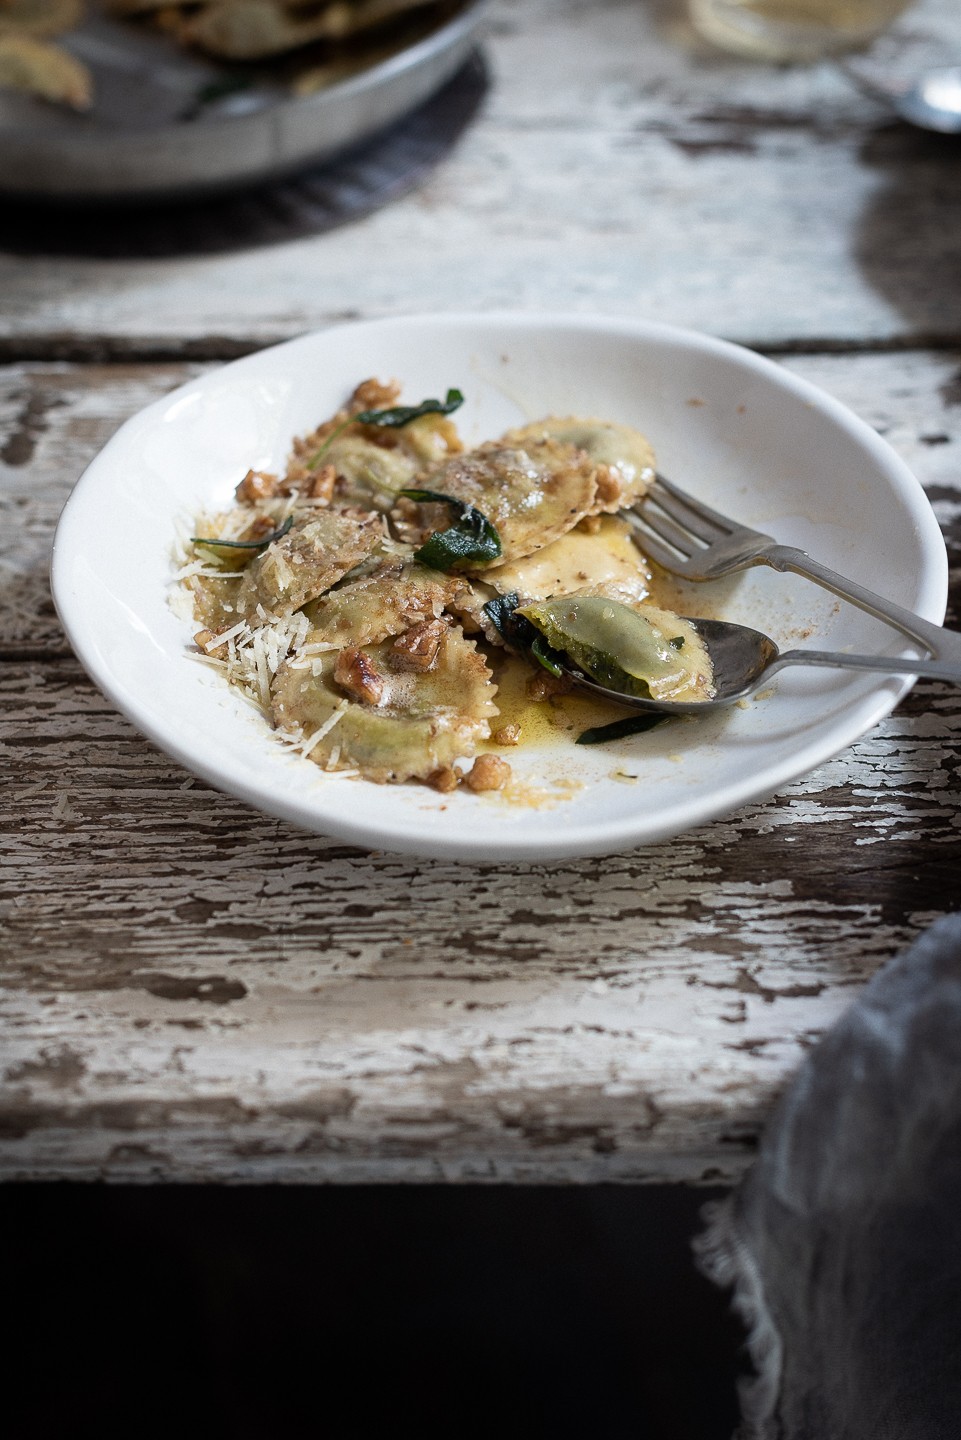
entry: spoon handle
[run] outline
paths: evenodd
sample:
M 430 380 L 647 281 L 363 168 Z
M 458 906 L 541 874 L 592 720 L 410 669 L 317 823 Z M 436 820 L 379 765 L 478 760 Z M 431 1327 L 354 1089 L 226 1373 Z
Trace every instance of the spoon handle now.
M 909 674 L 961 684 L 961 664 L 937 659 L 870 656 L 821 651 L 796 649 L 780 653 L 768 666 L 765 673 L 770 674 L 786 666 L 799 665 L 852 669 L 893 674 Z
M 934 624 L 829 569 L 802 550 L 786 546 L 776 545 L 765 550 L 764 561 L 779 571 L 791 571 L 811 580 L 877 618 L 891 625 L 922 646 L 933 656 L 954 665 L 954 674 L 942 678 L 953 678 L 961 669 L 961 633 Z M 900 667 L 911 672 L 911 664 Z M 929 673 L 918 668 L 914 673 Z M 870 668 L 866 663 L 860 668 Z

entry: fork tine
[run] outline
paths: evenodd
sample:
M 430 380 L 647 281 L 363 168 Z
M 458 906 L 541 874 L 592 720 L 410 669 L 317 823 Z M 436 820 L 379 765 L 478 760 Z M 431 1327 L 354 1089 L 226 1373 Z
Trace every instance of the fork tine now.
M 668 571 L 675 573 L 685 573 L 691 564 L 691 554 L 695 546 L 691 536 L 687 533 L 679 544 L 674 543 L 652 528 L 637 506 L 623 512 L 634 532 L 634 540 L 644 555 Z M 666 523 L 664 516 L 658 516 L 658 521 L 662 524 Z M 702 547 L 697 546 L 698 554 Z
M 656 473 L 655 478 L 640 504 L 647 500 L 660 507 L 663 511 L 706 543 L 732 534 L 735 526 L 729 518 L 689 496 L 660 473 Z
M 677 524 L 668 513 L 648 507 L 641 510 L 635 509 L 634 514 L 637 520 L 636 528 L 640 531 L 648 549 L 652 539 L 660 542 L 671 548 L 675 555 L 688 560 L 694 553 L 704 550 L 704 544 L 690 529 Z
M 668 493 L 652 486 L 636 505 L 636 510 L 652 530 L 670 539 L 672 543 L 683 537 L 686 542 L 682 547 L 686 553 L 702 546 L 726 538 L 725 534 L 676 502 Z
M 776 556 L 782 550 L 771 536 L 739 523 L 692 498 L 660 474 L 656 474 L 647 492 L 624 513 L 636 530 L 635 538 L 641 549 L 668 571 L 695 580 L 711 580 L 760 562 L 772 564 L 777 569 L 786 568 Z

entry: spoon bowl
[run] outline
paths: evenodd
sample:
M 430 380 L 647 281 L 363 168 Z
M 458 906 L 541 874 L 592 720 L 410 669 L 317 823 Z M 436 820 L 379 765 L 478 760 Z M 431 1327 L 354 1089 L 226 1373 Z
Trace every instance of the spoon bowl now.
M 801 665 L 851 669 L 892 674 L 907 673 L 961 684 L 961 665 L 930 658 L 868 656 L 811 650 L 780 651 L 773 640 L 762 632 L 731 622 L 681 616 L 694 628 L 704 643 L 712 662 L 714 695 L 699 701 L 674 701 L 636 697 L 597 683 L 571 663 L 561 662 L 561 668 L 575 686 L 601 698 L 638 711 L 689 715 L 710 713 L 747 698 L 778 671 L 792 665 Z
M 943 134 L 961 133 L 961 67 L 955 66 L 933 70 L 922 76 L 905 92 L 893 102 L 898 113 L 912 124 Z

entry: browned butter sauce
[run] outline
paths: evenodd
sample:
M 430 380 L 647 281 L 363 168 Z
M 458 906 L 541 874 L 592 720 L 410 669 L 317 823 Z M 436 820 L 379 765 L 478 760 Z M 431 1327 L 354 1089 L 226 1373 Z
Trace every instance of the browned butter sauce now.
M 611 723 L 635 713 L 627 707 L 598 700 L 584 692 L 571 691 L 541 700 L 532 700 L 527 687 L 536 673 L 523 659 L 504 653 L 496 653 L 488 657 L 498 689 L 496 698 L 499 714 L 490 724 L 493 734 L 508 726 L 519 726 L 517 744 L 505 745 L 490 738 L 478 747 L 479 752 L 496 752 L 509 760 L 512 752 L 522 749 L 566 748 L 585 730 Z

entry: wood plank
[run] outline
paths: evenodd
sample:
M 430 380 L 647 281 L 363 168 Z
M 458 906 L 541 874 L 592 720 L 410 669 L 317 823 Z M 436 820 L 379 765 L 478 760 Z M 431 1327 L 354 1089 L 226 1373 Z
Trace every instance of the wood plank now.
M 953 343 L 961 337 L 961 304 L 954 239 L 961 227 L 955 144 L 892 124 L 882 107 L 856 90 L 833 64 L 787 68 L 733 61 L 697 45 L 664 7 L 608 0 L 581 7 L 538 0 L 519 6 L 497 0 L 488 45 L 493 88 L 482 117 L 419 190 L 356 225 L 310 238 L 213 257 L 105 262 L 69 258 L 69 229 L 63 230 L 62 256 L 0 256 L 0 282 L 9 324 L 6 354 L 90 353 L 96 346 L 195 355 L 197 345 L 242 348 L 324 325 L 343 317 L 481 308 L 570 309 L 665 319 L 756 344 Z M 928 25 L 961 53 L 961 16 L 952 0 L 927 0 L 912 13 L 911 26 Z
M 729 1181 L 744 1169 L 771 1105 L 805 1052 L 884 959 L 957 902 L 961 698 L 956 690 L 927 684 L 854 748 L 774 798 L 667 844 L 603 859 L 547 865 L 456 865 L 362 852 L 260 815 L 192 779 L 141 739 L 93 688 L 65 652 L 38 578 L 0 671 L 0 744 L 10 805 L 0 827 L 2 942 L 0 1176 L 193 1180 Z M 16 366 L 5 375 L 2 484 L 17 535 L 4 562 L 16 574 L 41 577 L 60 495 L 120 417 L 183 378 L 180 367 Z M 950 541 L 956 600 L 961 550 L 958 471 L 961 425 L 958 356 L 796 356 L 789 365 L 848 402 L 880 428 L 926 482 Z M 16 611 L 18 590 L 7 581 L 6 610 Z
M 837 1017 L 875 967 L 950 904 L 956 883 L 961 721 L 957 696 L 933 686 L 845 755 L 771 801 L 660 847 L 597 860 L 546 865 L 465 866 L 362 853 L 261 816 L 195 782 L 138 738 L 66 661 L 37 666 L 3 665 L 3 747 L 14 810 L 1 829 L 4 957 L 0 1173 L 8 1177 L 75 1176 L 312 1180 L 729 1180 L 744 1166 L 773 1099 L 809 1045 Z
M 0 517 L 0 655 L 69 653 L 50 595 L 48 574 L 51 544 L 57 518 L 79 476 L 121 423 L 137 411 L 198 372 L 196 366 L 122 366 L 95 367 L 14 365 L 0 368 Z

